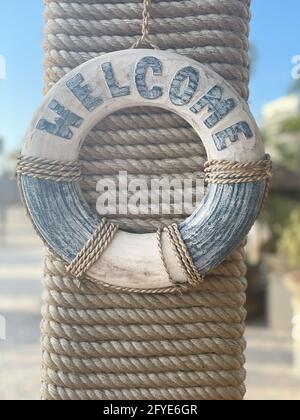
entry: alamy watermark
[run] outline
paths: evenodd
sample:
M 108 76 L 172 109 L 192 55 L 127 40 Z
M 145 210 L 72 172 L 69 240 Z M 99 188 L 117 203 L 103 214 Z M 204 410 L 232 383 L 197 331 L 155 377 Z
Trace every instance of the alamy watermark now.
M 129 175 L 126 171 L 122 171 L 115 177 L 106 177 L 99 180 L 96 188 L 98 195 L 96 207 L 99 214 L 104 215 L 172 215 L 191 214 L 196 208 L 204 194 L 204 178 L 199 178 L 193 179 L 191 178 L 183 179 L 170 176 L 154 177 L 142 177 Z
M 300 78 L 300 55 L 296 55 L 292 57 L 292 66 L 293 64 L 292 73 L 292 78 L 295 80 L 299 80 Z
M 0 340 L 6 340 L 6 320 L 4 316 L 0 315 Z
M 2 55 L 0 55 L 0 80 L 5 80 L 6 78 L 6 60 L 4 56 Z

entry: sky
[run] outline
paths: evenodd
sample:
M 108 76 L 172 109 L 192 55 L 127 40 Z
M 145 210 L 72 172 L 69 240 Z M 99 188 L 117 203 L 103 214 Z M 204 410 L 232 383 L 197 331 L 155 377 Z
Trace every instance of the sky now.
M 6 62 L 6 80 L 0 80 L 0 136 L 6 141 L 6 151 L 18 148 L 33 114 L 42 99 L 43 91 L 43 0 L 2 0 L 0 19 L 0 57 L 4 55 Z M 256 46 L 257 58 L 250 86 L 251 93 L 250 106 L 255 116 L 259 121 L 262 106 L 267 102 L 286 94 L 292 81 L 292 57 L 300 54 L 300 36 L 299 32 L 300 0 L 252 0 L 251 43 Z

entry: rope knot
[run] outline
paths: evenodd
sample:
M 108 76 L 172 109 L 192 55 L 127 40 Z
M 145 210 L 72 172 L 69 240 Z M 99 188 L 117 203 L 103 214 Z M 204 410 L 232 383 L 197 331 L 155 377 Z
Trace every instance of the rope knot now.
M 169 270 L 163 253 L 162 240 L 162 234 L 164 231 L 167 235 L 172 247 L 176 257 L 185 275 L 188 284 L 194 287 L 196 287 L 204 281 L 204 278 L 199 272 L 193 261 L 193 260 L 182 238 L 179 228 L 177 224 L 173 224 L 162 229 L 158 230 L 157 235 L 158 246 L 162 262 L 167 273 L 169 278 L 170 282 L 175 283 L 171 275 Z
M 98 261 L 110 244 L 114 238 L 118 230 L 118 226 L 108 222 L 107 219 L 103 218 L 100 224 L 97 228 L 92 236 L 88 241 L 85 246 L 81 251 L 75 258 L 71 264 L 67 268 L 67 272 L 69 273 L 79 281 L 83 278 L 90 268 Z
M 81 179 L 81 166 L 80 162 L 76 161 L 55 161 L 28 156 L 20 155 L 17 162 L 16 173 L 17 178 L 22 175 L 44 180 L 53 181 L 75 182 L 79 182 Z
M 247 183 L 265 181 L 269 182 L 272 177 L 272 163 L 270 155 L 266 155 L 265 159 L 255 162 L 244 162 L 246 163 L 233 162 L 226 160 L 215 160 L 207 162 L 204 167 L 204 171 L 207 184 L 230 184 Z

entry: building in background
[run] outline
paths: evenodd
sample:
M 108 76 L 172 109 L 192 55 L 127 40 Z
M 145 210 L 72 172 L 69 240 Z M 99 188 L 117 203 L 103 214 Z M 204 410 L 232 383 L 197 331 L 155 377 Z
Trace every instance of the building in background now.
M 294 94 L 274 100 L 264 105 L 262 112 L 262 122 L 261 126 L 268 152 L 271 154 L 274 161 L 282 164 L 291 170 L 300 173 L 299 163 L 300 161 L 300 95 Z

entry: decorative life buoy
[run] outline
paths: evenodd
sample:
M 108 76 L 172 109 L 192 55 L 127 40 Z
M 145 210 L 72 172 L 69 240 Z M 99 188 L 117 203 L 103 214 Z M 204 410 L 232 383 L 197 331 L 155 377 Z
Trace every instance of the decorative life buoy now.
M 186 120 L 196 131 L 204 144 L 209 160 L 228 161 L 240 163 L 262 161 L 265 155 L 258 129 L 246 103 L 220 76 L 193 60 L 170 52 L 146 50 L 129 50 L 108 54 L 84 63 L 64 77 L 52 88 L 32 121 L 24 142 L 22 157 L 51 161 L 65 165 L 78 160 L 80 148 L 89 131 L 101 120 L 113 112 L 126 108 L 140 106 L 155 106 L 174 112 Z M 181 237 L 199 273 L 205 275 L 221 263 L 246 235 L 258 214 L 262 204 L 267 181 L 263 180 L 252 182 L 227 182 L 212 184 L 202 202 L 193 215 L 178 226 Z M 20 173 L 20 182 L 25 202 L 37 230 L 48 245 L 70 265 L 85 246 L 101 222 L 101 218 L 90 210 L 82 197 L 77 181 L 68 182 L 58 176 L 60 180 L 42 179 L 37 174 L 30 176 L 25 173 Z M 118 230 L 114 239 L 98 261 L 89 268 L 87 277 L 116 287 L 148 290 L 168 288 L 175 285 L 170 281 L 170 274 L 175 284 L 183 284 L 187 281 L 166 234 L 162 233 L 162 251 L 165 265 L 158 250 L 156 234 L 133 234 Z M 49 170 L 56 167 L 49 164 Z

